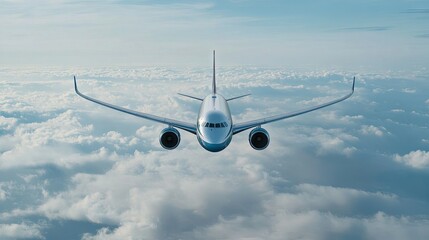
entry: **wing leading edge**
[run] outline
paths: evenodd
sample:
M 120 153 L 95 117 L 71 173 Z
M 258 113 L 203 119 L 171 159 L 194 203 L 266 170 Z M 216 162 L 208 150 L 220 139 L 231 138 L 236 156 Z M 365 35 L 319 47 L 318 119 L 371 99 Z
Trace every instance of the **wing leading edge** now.
M 128 109 L 118 106 L 101 101 L 85 95 L 78 90 L 76 78 L 74 75 L 74 84 L 75 92 L 80 96 L 83 98 L 93 102 L 112 109 L 129 114 L 139 117 L 157 122 L 166 124 L 173 127 L 176 127 L 183 130 L 187 131 L 191 133 L 196 134 L 196 125 L 194 124 L 184 122 L 172 119 L 160 117 L 155 115 L 144 113 Z
M 233 134 L 236 134 L 251 128 L 259 126 L 265 124 L 296 116 L 310 112 L 316 110 L 335 104 L 345 100 L 350 97 L 354 93 L 355 81 L 355 76 L 353 79 L 352 89 L 350 93 L 342 97 L 325 103 L 304 109 L 288 113 L 276 115 L 275 116 L 263 118 L 251 121 L 235 124 L 233 126 Z

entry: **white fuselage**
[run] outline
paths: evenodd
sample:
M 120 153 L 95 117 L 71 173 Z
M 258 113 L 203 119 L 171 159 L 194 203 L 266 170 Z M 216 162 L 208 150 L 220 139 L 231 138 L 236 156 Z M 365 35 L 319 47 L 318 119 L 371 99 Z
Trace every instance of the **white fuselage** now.
M 209 94 L 203 101 L 201 105 L 197 121 L 197 138 L 202 147 L 209 151 L 213 152 L 217 152 L 222 150 L 226 148 L 231 141 L 233 133 L 232 130 L 232 120 L 230 110 L 227 102 L 224 97 L 218 94 Z

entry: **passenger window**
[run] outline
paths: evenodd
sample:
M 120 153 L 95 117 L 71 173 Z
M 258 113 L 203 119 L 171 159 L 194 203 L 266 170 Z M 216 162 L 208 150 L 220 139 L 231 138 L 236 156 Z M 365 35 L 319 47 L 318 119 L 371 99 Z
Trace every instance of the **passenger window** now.
M 214 124 L 212 123 L 210 123 L 209 126 L 210 128 L 214 128 Z
M 209 127 L 209 123 L 207 121 L 205 124 L 205 127 Z
M 228 125 L 225 121 L 224 123 L 225 127 L 228 127 Z
M 225 127 L 224 123 L 221 123 L 221 127 Z
M 220 123 L 217 123 L 215 124 L 216 128 L 220 128 Z

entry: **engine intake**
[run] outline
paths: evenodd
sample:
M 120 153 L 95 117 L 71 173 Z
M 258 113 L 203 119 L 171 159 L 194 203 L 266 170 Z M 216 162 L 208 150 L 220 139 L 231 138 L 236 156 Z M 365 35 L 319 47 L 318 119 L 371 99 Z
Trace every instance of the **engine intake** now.
M 170 150 L 174 149 L 179 145 L 180 141 L 180 134 L 178 130 L 174 128 L 169 127 L 162 130 L 160 134 L 159 141 L 162 147 L 168 150 Z
M 253 149 L 254 148 L 256 150 L 262 150 L 266 148 L 269 145 L 270 139 L 268 132 L 264 129 L 259 127 L 252 130 L 249 135 L 249 142 Z

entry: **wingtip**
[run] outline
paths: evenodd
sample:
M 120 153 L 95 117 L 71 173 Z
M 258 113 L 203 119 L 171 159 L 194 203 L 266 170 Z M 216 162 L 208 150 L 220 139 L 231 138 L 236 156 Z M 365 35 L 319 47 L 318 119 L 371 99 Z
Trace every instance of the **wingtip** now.
M 77 85 L 76 76 L 74 76 L 74 86 L 75 92 L 78 92 Z
M 355 77 L 353 77 L 352 91 L 354 92 L 355 86 Z

